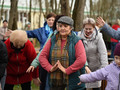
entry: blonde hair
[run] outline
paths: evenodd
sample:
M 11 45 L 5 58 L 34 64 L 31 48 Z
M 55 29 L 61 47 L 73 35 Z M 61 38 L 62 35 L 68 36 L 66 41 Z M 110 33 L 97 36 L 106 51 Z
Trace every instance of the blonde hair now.
M 95 20 L 92 18 L 85 18 L 83 21 L 83 26 L 84 28 L 86 24 L 91 24 L 94 28 L 96 23 Z
M 21 30 L 16 30 L 12 32 L 10 36 L 10 41 L 13 43 L 18 43 L 18 45 L 25 44 L 27 42 L 28 38 L 27 37 L 27 33 L 25 31 Z

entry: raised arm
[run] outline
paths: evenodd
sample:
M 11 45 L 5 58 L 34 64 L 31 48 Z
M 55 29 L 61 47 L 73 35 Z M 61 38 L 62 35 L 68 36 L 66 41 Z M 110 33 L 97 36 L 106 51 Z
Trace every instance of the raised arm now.
M 42 28 L 40 28 L 38 29 L 26 31 L 27 33 L 28 38 L 37 38 L 37 34 L 41 34 L 40 31 Z
M 100 29 L 105 32 L 107 32 L 105 33 L 111 36 L 111 37 L 115 39 L 120 40 L 120 31 L 117 31 L 112 28 L 106 23 L 105 22 L 100 16 L 98 19 L 97 17 L 97 23 L 102 27 Z

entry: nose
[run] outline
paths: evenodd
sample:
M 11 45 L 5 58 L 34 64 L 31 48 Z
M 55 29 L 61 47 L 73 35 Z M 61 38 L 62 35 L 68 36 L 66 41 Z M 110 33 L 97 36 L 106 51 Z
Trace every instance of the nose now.
M 91 31 L 89 30 L 85 31 L 89 33 Z
M 61 29 L 64 29 L 66 27 L 62 26 Z

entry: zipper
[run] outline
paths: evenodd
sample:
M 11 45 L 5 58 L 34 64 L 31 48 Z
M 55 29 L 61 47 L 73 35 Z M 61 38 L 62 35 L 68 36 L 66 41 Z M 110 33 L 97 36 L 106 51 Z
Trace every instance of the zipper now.
M 18 66 L 18 74 L 19 72 L 19 62 L 18 58 L 18 54 L 17 52 L 17 56 Z M 19 84 L 19 78 L 17 76 L 17 81 Z

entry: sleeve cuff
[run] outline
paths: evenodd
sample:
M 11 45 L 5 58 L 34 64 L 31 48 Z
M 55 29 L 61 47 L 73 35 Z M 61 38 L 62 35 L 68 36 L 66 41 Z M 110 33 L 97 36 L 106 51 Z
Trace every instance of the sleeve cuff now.
M 67 75 L 71 74 L 72 72 L 72 71 L 69 66 L 67 69 L 65 69 Z
M 46 69 L 49 73 L 52 67 L 52 65 L 48 65 L 46 68 Z

